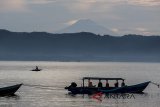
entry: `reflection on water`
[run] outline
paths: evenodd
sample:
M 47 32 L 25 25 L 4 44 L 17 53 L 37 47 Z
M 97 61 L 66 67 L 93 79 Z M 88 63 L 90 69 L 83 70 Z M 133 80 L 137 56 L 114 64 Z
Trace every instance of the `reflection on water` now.
M 109 62 L 28 62 L 9 62 L 0 62 L 0 87 L 11 85 L 13 85 L 18 83 L 22 83 L 30 85 L 36 85 L 51 86 L 52 89 L 48 88 L 31 87 L 26 85 L 22 86 L 18 91 L 15 96 L 0 97 L 0 107 L 159 107 L 160 103 L 160 90 L 155 86 L 151 84 L 147 87 L 144 94 L 134 94 L 135 99 L 117 99 L 111 98 L 107 99 L 103 96 L 100 102 L 95 99 L 92 99 L 91 96 L 85 95 L 71 95 L 67 94 L 68 92 L 63 88 L 68 85 L 74 80 L 79 86 L 83 83 L 82 82 L 81 78 L 85 76 L 111 77 L 119 77 L 127 79 L 125 84 L 130 85 L 147 81 L 160 82 L 160 63 L 131 63 Z M 36 66 L 38 66 L 44 70 L 37 72 L 29 71 Z M 98 81 L 93 81 L 93 84 L 97 85 Z M 114 81 L 109 83 L 113 86 Z

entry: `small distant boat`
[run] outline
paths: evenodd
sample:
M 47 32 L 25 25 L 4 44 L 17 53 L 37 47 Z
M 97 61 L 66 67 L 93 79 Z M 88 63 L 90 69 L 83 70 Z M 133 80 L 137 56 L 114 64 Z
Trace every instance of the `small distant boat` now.
M 43 69 L 39 69 L 37 65 L 36 68 L 31 70 L 32 71 L 41 71 Z
M 83 77 L 83 83 L 81 87 L 77 87 L 77 84 L 74 82 L 72 82 L 70 86 L 65 87 L 65 89 L 66 89 L 73 94 L 92 94 L 100 92 L 108 94 L 106 93 L 142 93 L 146 87 L 147 87 L 150 82 L 150 81 L 134 85 L 126 86 L 126 85 L 119 87 L 118 86 L 114 87 L 110 87 L 110 86 L 108 87 L 104 86 L 106 87 L 101 86 L 103 87 L 90 86 L 86 86 L 84 85 L 84 81 L 86 80 L 90 81 L 91 80 L 97 80 L 101 81 L 102 80 L 106 80 L 108 83 L 108 80 L 116 80 L 118 82 L 120 80 L 124 81 L 124 79 L 122 78 L 108 78 L 92 77 Z
M 14 95 L 15 92 L 20 88 L 22 84 L 16 84 L 18 85 L 14 85 L 0 88 L 0 96 L 5 96 Z

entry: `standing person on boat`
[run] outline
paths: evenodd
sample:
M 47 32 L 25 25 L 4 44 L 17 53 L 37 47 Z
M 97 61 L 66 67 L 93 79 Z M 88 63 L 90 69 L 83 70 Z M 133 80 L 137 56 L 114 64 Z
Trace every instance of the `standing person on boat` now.
M 124 80 L 122 80 L 121 87 L 125 86 L 125 84 Z
M 116 80 L 115 87 L 118 87 L 119 85 L 118 80 Z
M 103 87 L 101 80 L 100 78 L 99 80 L 98 87 Z
M 107 79 L 106 82 L 106 88 L 109 88 L 109 84 Z

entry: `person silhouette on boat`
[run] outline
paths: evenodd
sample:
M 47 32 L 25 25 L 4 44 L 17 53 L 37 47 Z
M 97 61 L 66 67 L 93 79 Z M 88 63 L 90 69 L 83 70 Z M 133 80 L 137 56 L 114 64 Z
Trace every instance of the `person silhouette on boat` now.
M 118 87 L 119 85 L 118 80 L 116 80 L 115 87 Z
M 88 83 L 88 87 L 93 87 L 93 85 L 91 81 L 90 80 L 89 78 Z
M 101 81 L 101 79 L 99 79 L 98 87 L 103 87 L 103 85 Z
M 125 84 L 124 80 L 122 80 L 121 87 L 125 86 Z
M 109 88 L 109 84 L 107 79 L 106 82 L 106 88 Z
M 39 70 L 38 66 L 37 65 L 35 70 Z
M 77 87 L 77 84 L 74 82 L 72 82 L 70 86 L 71 87 Z

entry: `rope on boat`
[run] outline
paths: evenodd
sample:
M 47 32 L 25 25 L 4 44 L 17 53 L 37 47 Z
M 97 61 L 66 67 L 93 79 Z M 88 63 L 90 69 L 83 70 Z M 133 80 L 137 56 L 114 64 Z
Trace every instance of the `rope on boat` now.
M 22 84 L 25 86 L 37 88 L 43 89 L 54 90 L 63 90 L 64 88 L 60 87 L 56 88 L 58 87 L 55 88 L 55 86 L 50 86 L 38 85 L 34 85 L 26 84 Z
M 149 82 L 155 85 L 159 87 L 157 88 L 160 88 L 160 84 L 150 81 L 152 82 Z

